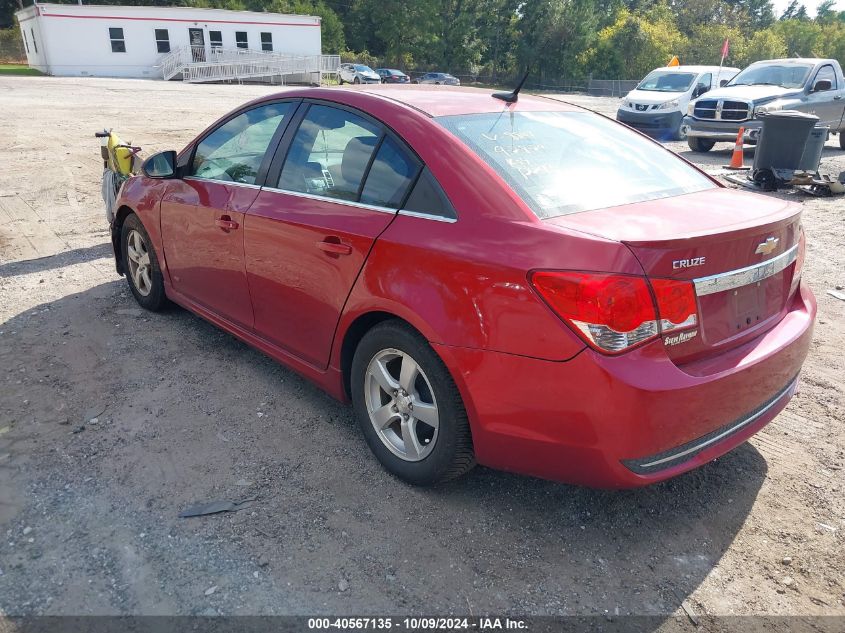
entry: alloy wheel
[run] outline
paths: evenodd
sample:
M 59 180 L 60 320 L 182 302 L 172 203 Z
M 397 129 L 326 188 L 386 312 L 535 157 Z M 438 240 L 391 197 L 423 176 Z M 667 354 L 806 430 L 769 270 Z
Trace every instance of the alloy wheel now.
M 433 450 L 438 436 L 439 422 L 439 411 L 429 379 L 416 361 L 406 353 L 396 349 L 383 349 L 372 358 L 367 369 L 364 388 L 366 405 L 370 420 L 379 438 L 392 453 L 406 461 L 419 461 L 426 458 Z
M 144 238 L 141 233 L 136 230 L 129 231 L 127 239 L 127 257 L 130 277 L 136 290 L 141 295 L 145 297 L 149 295 L 152 290 L 152 279 L 150 263 L 150 256 L 148 248 Z

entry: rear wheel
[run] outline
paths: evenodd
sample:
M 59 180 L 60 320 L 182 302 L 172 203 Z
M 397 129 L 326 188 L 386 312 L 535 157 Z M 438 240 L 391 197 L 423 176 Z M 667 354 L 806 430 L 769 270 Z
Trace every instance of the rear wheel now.
M 144 308 L 151 311 L 159 311 L 167 304 L 162 273 L 150 238 L 138 217 L 134 214 L 130 214 L 125 220 L 122 226 L 121 237 L 123 268 L 131 291 L 137 302 Z
M 369 447 L 386 469 L 406 481 L 416 485 L 431 485 L 458 477 L 472 468 L 475 464 L 468 418 L 459 393 L 446 367 L 422 336 L 399 321 L 387 321 L 378 325 L 368 332 L 361 341 L 353 359 L 351 380 L 352 396 L 355 414 Z
M 687 137 L 688 147 L 695 152 L 709 152 L 714 146 L 716 141 L 697 137 Z

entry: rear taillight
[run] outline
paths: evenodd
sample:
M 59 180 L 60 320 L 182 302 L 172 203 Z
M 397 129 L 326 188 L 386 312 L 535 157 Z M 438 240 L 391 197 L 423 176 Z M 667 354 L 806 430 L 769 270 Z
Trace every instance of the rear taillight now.
M 799 244 L 795 262 L 789 296 L 791 297 L 797 289 L 800 283 L 805 256 L 806 246 L 806 240 L 804 232 L 802 230 L 799 237 Z
M 659 336 L 661 332 L 694 326 L 697 322 L 696 298 L 692 283 L 674 280 L 654 279 L 650 283 L 644 277 L 598 273 L 559 271 L 538 271 L 531 274 L 530 281 L 542 298 L 587 344 L 604 353 L 620 353 Z

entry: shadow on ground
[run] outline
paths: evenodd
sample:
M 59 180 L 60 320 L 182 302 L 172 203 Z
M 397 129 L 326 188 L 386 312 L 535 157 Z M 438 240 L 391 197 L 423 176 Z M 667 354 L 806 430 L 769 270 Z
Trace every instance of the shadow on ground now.
M 0 366 L 7 368 L 0 397 L 0 427 L 11 427 L 0 439 L 3 499 L 8 500 L 0 530 L 11 535 L 1 543 L 0 607 L 7 614 L 139 613 L 144 614 L 398 613 L 439 614 L 672 614 L 716 567 L 748 517 L 768 469 L 763 457 L 748 443 L 708 466 L 669 482 L 634 491 L 595 491 L 478 468 L 463 479 L 435 489 L 413 489 L 384 472 L 369 452 L 347 409 L 302 379 L 195 316 L 175 308 L 157 315 L 137 310 L 122 280 L 30 309 L 1 325 Z M 198 501 L 257 499 L 247 510 L 195 519 L 177 519 L 180 509 Z

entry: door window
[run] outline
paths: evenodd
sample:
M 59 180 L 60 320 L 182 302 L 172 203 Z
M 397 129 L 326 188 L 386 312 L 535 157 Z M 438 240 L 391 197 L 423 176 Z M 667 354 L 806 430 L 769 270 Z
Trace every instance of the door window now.
M 367 176 L 361 196 L 360 202 L 373 205 L 397 209 L 402 204 L 408 189 L 416 176 L 418 171 L 418 165 L 391 137 L 386 137 L 381 144 Z
M 826 65 L 819 70 L 813 83 L 813 88 L 819 81 L 823 81 L 825 80 L 830 82 L 831 88 L 833 90 L 837 89 L 837 80 L 835 71 L 831 65 Z
M 712 86 L 712 74 L 708 73 L 701 76 L 698 81 L 694 92 L 694 96 L 699 96 L 710 90 Z
M 318 195 L 358 202 L 361 185 L 382 132 L 379 128 L 358 115 L 332 107 L 312 104 L 296 133 L 291 145 L 279 178 L 278 187 L 284 190 Z
M 197 146 L 192 163 L 191 175 L 197 178 L 250 184 L 254 184 L 264 156 L 279 125 L 289 113 L 292 107 L 290 103 L 274 103 L 255 108 L 239 115 L 225 122 L 204 138 Z

